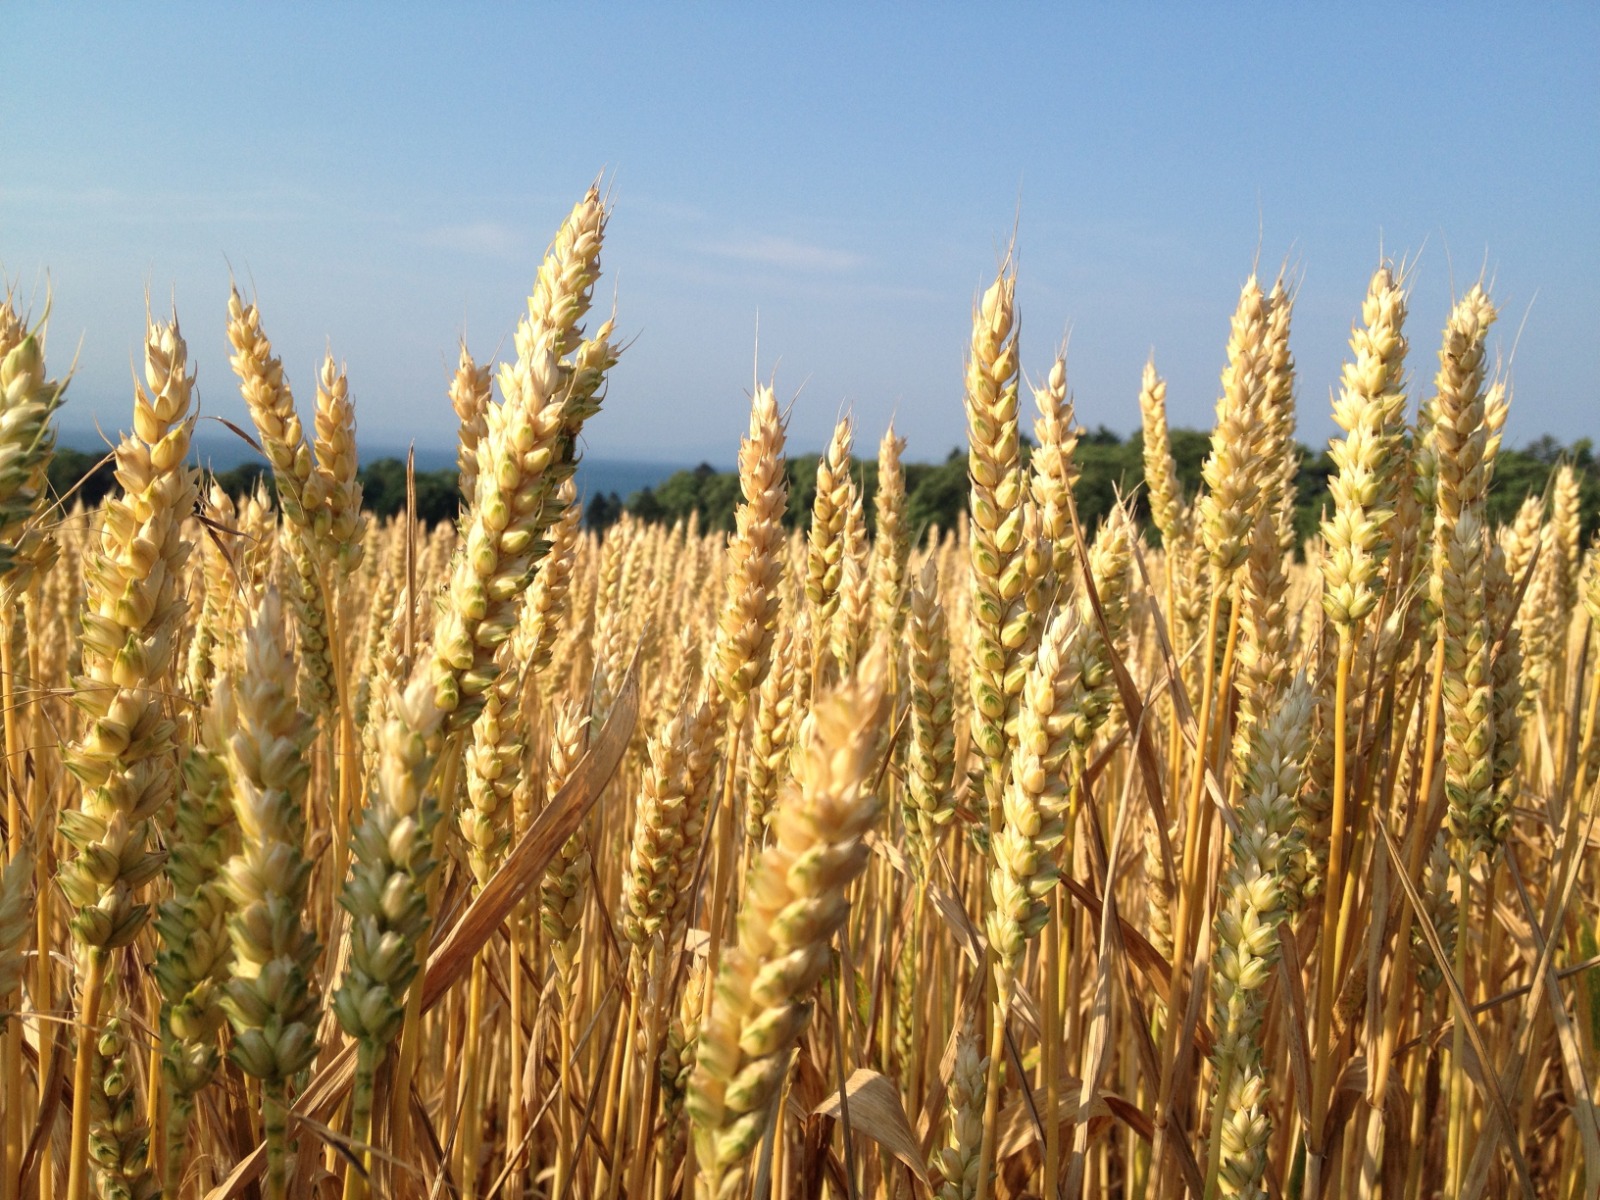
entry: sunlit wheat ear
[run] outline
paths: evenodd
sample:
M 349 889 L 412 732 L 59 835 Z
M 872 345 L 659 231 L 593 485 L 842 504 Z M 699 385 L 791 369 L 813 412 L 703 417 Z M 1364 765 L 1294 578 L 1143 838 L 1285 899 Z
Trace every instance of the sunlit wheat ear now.
M 231 291 L 228 309 L 228 335 L 233 351 L 230 361 L 259 438 L 279 485 L 279 503 L 290 524 L 308 531 L 325 501 L 325 481 L 317 476 L 314 460 L 281 363 L 262 329 L 260 313 L 255 303 L 245 304 L 235 287 Z
M 576 552 L 580 536 L 583 510 L 574 479 L 569 479 L 558 489 L 556 498 L 562 505 L 562 515 L 550 532 L 551 547 L 526 595 L 514 640 L 513 657 L 536 675 L 550 666 L 562 624 L 567 615 Z
M 177 792 L 176 727 L 166 713 L 165 695 L 176 658 L 178 629 L 186 604 L 181 588 L 190 547 L 183 530 L 197 493 L 195 472 L 184 465 L 193 424 L 187 350 L 176 324 L 150 326 L 145 347 L 145 386 L 136 387 L 133 430 L 115 450 L 121 494 L 105 503 L 92 557 L 86 565 L 86 592 L 81 637 L 83 673 L 73 700 L 84 716 L 83 736 L 67 750 L 68 765 L 84 789 L 80 809 L 61 813 L 60 833 L 76 851 L 63 864 L 60 884 L 76 911 L 71 925 L 81 948 L 103 951 L 131 943 L 150 914 L 135 894 L 159 871 L 163 856 L 149 850 L 151 822 L 171 804 Z
M 358 467 L 355 412 L 344 370 L 328 353 L 318 375 L 316 390 L 314 453 L 327 498 L 327 528 L 324 536 L 330 557 L 336 561 L 341 576 L 347 576 L 361 562 L 367 519 L 362 512 L 362 486 L 357 476 Z
M 727 552 L 727 592 L 720 615 L 714 650 L 718 685 L 727 703 L 742 712 L 747 696 L 765 674 L 780 602 L 785 534 L 782 525 L 788 502 L 787 461 L 785 457 L 785 429 L 771 386 L 758 386 L 753 400 L 748 433 L 740 444 L 739 479 L 742 498 L 735 515 L 735 530 Z
M 720 1200 L 740 1195 L 744 1186 L 749 1159 L 772 1116 L 795 1043 L 809 1022 L 814 988 L 829 964 L 832 939 L 849 914 L 848 888 L 865 867 L 869 852 L 862 839 L 875 822 L 882 806 L 870 790 L 883 703 L 884 652 L 880 648 L 864 659 L 857 675 L 820 701 L 805 732 L 797 778 L 773 815 L 769 843 L 746 880 L 736 942 L 724 956 L 688 1091 L 698 1171 L 697 1195 Z
M 1580 511 L 1581 507 L 1581 486 L 1577 475 L 1570 463 L 1563 463 L 1557 467 L 1551 490 L 1550 524 L 1553 542 L 1552 556 L 1559 563 L 1557 597 L 1563 631 L 1577 601 L 1582 552 Z
M 169 1183 L 181 1172 L 184 1146 L 197 1094 L 212 1080 L 219 1064 L 218 1035 L 227 1021 L 221 1000 L 232 969 L 232 947 L 227 925 L 231 909 L 221 869 L 236 847 L 238 834 L 224 752 L 235 723 L 233 680 L 224 674 L 200 720 L 193 747 L 187 750 L 166 867 L 172 895 L 160 905 L 155 923 L 160 946 L 153 975 L 161 994 L 162 1076 L 170 1101 L 166 1147 Z
M 1476 286 L 1454 307 L 1446 325 L 1432 406 L 1431 437 L 1436 475 L 1433 563 L 1429 594 L 1443 646 L 1444 758 L 1449 819 L 1458 842 L 1475 852 L 1492 850 L 1503 836 L 1510 815 L 1498 805 L 1493 785 L 1494 690 L 1492 684 L 1492 637 L 1487 618 L 1486 593 L 1489 536 L 1485 518 L 1485 501 L 1497 446 L 1500 402 L 1485 384 L 1487 333 L 1497 313 L 1481 288 Z
M 53 563 L 55 546 L 39 511 L 48 491 L 47 473 L 54 450 L 55 432 L 50 420 L 64 399 L 65 383 L 46 378 L 42 329 L 24 334 L 7 299 L 2 307 L 14 323 L 11 334 L 0 332 L 0 593 L 18 596 Z
M 304 752 L 313 732 L 309 718 L 296 705 L 294 664 L 286 644 L 281 602 L 276 589 L 267 589 L 245 643 L 243 669 L 233 684 L 236 727 L 228 742 L 228 765 L 241 848 L 225 865 L 225 887 L 236 909 L 228 925 L 234 949 L 233 975 L 223 1002 L 234 1030 L 231 1058 L 240 1069 L 261 1082 L 264 1129 L 268 1151 L 267 1193 L 274 1200 L 285 1195 L 288 1169 L 286 1123 L 291 1081 L 314 1060 L 320 999 L 315 979 L 319 949 L 315 933 L 305 923 L 312 864 L 306 853 L 306 790 L 310 775 Z
M 501 863 L 510 840 L 513 821 L 513 797 L 522 774 L 526 734 L 520 720 L 514 665 L 510 677 L 498 679 L 485 692 L 483 707 L 472 723 L 470 742 L 465 751 L 466 803 L 458 808 L 459 827 L 467 848 L 469 866 L 479 889 L 486 884 Z
M 1289 346 L 1294 299 L 1281 274 L 1266 298 L 1265 369 L 1261 414 L 1262 508 L 1271 515 L 1283 554 L 1292 555 L 1299 544 L 1293 526 L 1295 482 L 1301 459 L 1295 439 L 1295 362 Z
M 678 888 L 687 886 L 677 878 L 679 855 L 687 847 L 695 845 L 704 818 L 690 811 L 688 771 L 690 713 L 680 708 L 649 739 L 648 758 L 637 803 L 619 921 L 624 934 L 635 947 L 645 947 L 669 920 Z
M 478 449 L 487 431 L 485 413 L 491 401 L 493 371 L 489 365 L 477 365 L 463 342 L 459 349 L 459 361 L 449 387 L 449 397 L 459 421 L 458 448 L 458 483 L 463 506 L 470 505 L 475 498 L 478 474 Z
M 1266 304 L 1253 275 L 1244 286 L 1233 318 L 1228 347 L 1228 365 L 1224 371 L 1210 451 L 1203 466 L 1204 491 L 1198 502 L 1199 533 L 1218 581 L 1228 581 L 1247 558 L 1255 514 L 1262 504 L 1269 466 L 1256 451 L 1266 439 L 1268 427 L 1264 413 L 1269 363 Z
M 935 847 L 956 814 L 954 799 L 955 699 L 949 660 L 949 626 L 939 595 L 940 584 L 935 557 L 929 556 L 910 591 L 905 635 L 907 640 L 910 723 L 906 751 L 905 823 L 913 859 L 925 879 Z
M 1145 481 L 1148 491 L 1151 516 L 1169 556 L 1179 531 L 1179 523 L 1184 503 L 1182 487 L 1171 451 L 1166 406 L 1167 383 L 1157 374 L 1153 359 L 1144 366 L 1139 397 L 1143 437 L 1142 448 Z
M 851 482 L 846 517 L 841 536 L 841 570 L 837 607 L 830 625 L 830 649 L 840 677 L 846 677 L 854 668 L 870 637 L 871 603 L 870 549 L 867 542 L 863 501 L 860 490 Z
M 1034 388 L 1034 400 L 1038 413 L 1034 422 L 1035 449 L 1031 461 L 1030 495 L 1040 524 L 1039 534 L 1050 545 L 1050 565 L 1056 579 L 1069 578 L 1074 553 L 1071 526 L 1071 499 L 1079 471 L 1074 455 L 1081 431 L 1075 427 L 1073 405 L 1067 389 L 1065 359 L 1058 355 L 1042 387 Z
M 948 1128 L 945 1146 L 934 1152 L 930 1168 L 943 1180 L 936 1194 L 938 1200 L 972 1200 L 977 1194 L 987 1063 L 981 1052 L 981 1039 L 967 1022 L 958 1035 L 956 1056 L 946 1094 Z
M 830 643 L 831 625 L 839 606 L 839 590 L 844 567 L 844 538 L 853 490 L 851 475 L 852 424 L 848 416 L 837 422 L 825 453 L 819 458 L 816 477 L 816 491 L 809 530 L 805 593 L 810 605 L 813 645 L 826 648 Z
M 139 1056 L 129 1036 L 127 1025 L 120 1017 L 106 1021 L 96 1040 L 97 1066 L 93 1096 L 95 1123 L 88 1150 L 98 1172 L 99 1195 L 107 1200 L 155 1200 L 162 1190 L 147 1164 L 149 1129 L 144 1119 L 136 1089 Z
M 781 784 L 788 776 L 789 752 L 797 728 L 795 686 L 799 643 L 791 627 L 781 626 L 776 636 L 769 669 L 758 690 L 751 732 L 750 751 L 746 761 L 747 787 L 745 802 L 746 836 L 754 841 L 761 841 Z
M 447 598 L 434 626 L 432 659 L 437 701 L 451 730 L 464 728 L 476 715 L 499 671 L 495 655 L 516 627 L 522 596 L 550 545 L 545 536 L 564 510 L 559 488 L 575 471 L 578 437 L 586 420 L 599 407 L 607 371 L 616 361 L 610 320 L 588 339 L 579 327 L 597 278 L 606 213 L 597 191 L 592 189 L 567 218 L 545 258 L 516 337 L 517 359 L 499 370 L 500 403 L 487 406 L 485 430 L 478 447 L 478 476 L 475 495 L 462 523 L 464 544 L 453 560 Z
M 557 989 L 565 1012 L 571 1009 L 579 964 L 584 911 L 588 897 L 592 862 L 589 829 L 581 828 L 566 840 L 546 870 L 540 889 L 540 920 L 556 970 Z M 545 785 L 548 798 L 552 799 L 571 776 L 587 745 L 588 721 L 577 704 L 569 701 L 555 710 Z
M 1389 551 L 1388 526 L 1398 499 L 1395 483 L 1401 474 L 1398 458 L 1405 427 L 1404 359 L 1408 347 L 1402 331 L 1407 308 L 1405 292 L 1386 265 L 1373 274 L 1363 307 L 1361 323 L 1350 336 L 1351 359 L 1343 367 L 1341 391 L 1334 405 L 1334 418 L 1346 436 L 1331 443 L 1330 454 L 1338 470 L 1329 484 L 1334 510 L 1322 526 L 1325 543 L 1323 608 L 1345 636 L 1378 605 L 1377 572 Z
M 1236 833 L 1222 879 L 1213 980 L 1214 1024 L 1218 1036 L 1213 1055 L 1218 1079 L 1212 1119 L 1221 1123 L 1221 1192 L 1231 1196 L 1261 1197 L 1270 1131 L 1261 1028 L 1266 1011 L 1266 990 L 1279 954 L 1278 928 L 1287 915 L 1285 885 L 1296 854 L 1297 795 L 1307 751 L 1312 698 L 1303 677 L 1294 681 L 1270 715 L 1253 731 L 1242 759 L 1242 783 Z
M 1008 263 L 995 282 L 985 291 L 974 313 L 965 381 L 965 401 L 969 446 L 970 647 L 971 737 L 983 771 L 982 786 L 974 789 L 974 800 L 980 809 L 980 836 L 988 835 L 989 810 L 1000 802 L 1008 754 L 1008 735 L 1016 714 L 1022 674 L 1012 669 L 1029 639 L 1033 618 L 1027 607 L 1028 574 L 1022 556 L 1025 478 L 1019 463 L 1016 321 L 1014 307 L 1015 276 Z
M 904 596 L 910 551 L 910 537 L 906 521 L 906 484 L 901 458 L 907 441 L 897 435 L 892 421 L 879 445 L 877 491 L 874 498 L 875 526 L 871 557 L 871 569 L 874 633 L 892 640 L 898 637 L 905 620 Z

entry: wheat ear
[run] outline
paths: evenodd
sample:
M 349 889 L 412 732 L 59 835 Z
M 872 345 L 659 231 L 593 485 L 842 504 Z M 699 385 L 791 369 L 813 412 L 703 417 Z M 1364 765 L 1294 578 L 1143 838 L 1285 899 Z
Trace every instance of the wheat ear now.
M 839 686 L 816 706 L 805 736 L 796 780 L 774 814 L 770 842 L 747 878 L 736 943 L 724 956 L 689 1089 L 688 1103 L 699 1170 L 697 1193 L 706 1200 L 726 1200 L 742 1193 L 749 1157 L 770 1121 L 794 1044 L 809 1022 L 814 988 L 831 960 L 831 941 L 849 914 L 848 889 L 866 865 L 868 850 L 862 838 L 875 822 L 881 808 L 870 787 L 884 696 L 882 651 L 866 657 L 856 678 Z

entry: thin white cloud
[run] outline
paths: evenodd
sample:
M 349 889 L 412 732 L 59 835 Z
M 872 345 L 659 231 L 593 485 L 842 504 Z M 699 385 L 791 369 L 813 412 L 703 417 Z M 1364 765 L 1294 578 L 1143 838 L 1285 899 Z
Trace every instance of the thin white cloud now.
M 501 222 L 484 221 L 467 224 L 440 226 L 425 230 L 420 239 L 425 245 L 472 254 L 501 255 L 517 253 L 525 248 L 527 240 L 525 232 Z
M 854 270 L 865 262 L 862 257 L 850 252 L 803 242 L 788 237 L 764 235 L 729 239 L 702 245 L 700 249 L 714 256 L 755 264 L 796 271 L 837 274 Z

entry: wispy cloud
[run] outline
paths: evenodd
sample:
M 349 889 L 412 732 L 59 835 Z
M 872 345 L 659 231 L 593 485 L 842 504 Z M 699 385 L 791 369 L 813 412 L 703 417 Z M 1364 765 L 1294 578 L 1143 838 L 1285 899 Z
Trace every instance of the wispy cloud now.
M 426 245 L 472 254 L 501 255 L 521 252 L 527 244 L 527 236 L 525 232 L 507 224 L 493 221 L 482 221 L 461 225 L 438 226 L 424 231 L 419 239 Z
M 795 271 L 838 274 L 856 269 L 865 261 L 861 256 L 850 252 L 804 242 L 787 237 L 763 235 L 722 240 L 701 245 L 700 249 L 711 255 L 743 262 Z

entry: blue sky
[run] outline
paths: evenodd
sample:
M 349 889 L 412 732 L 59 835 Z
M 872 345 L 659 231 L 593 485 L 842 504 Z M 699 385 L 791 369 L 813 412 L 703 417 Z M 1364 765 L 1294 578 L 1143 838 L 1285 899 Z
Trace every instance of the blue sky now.
M 244 418 L 227 361 L 223 319 L 230 269 L 250 288 L 304 403 L 324 346 L 347 361 L 364 445 L 449 445 L 454 423 L 444 391 L 460 335 L 480 358 L 504 352 L 543 248 L 570 204 L 602 169 L 615 195 L 601 291 L 631 342 L 587 439 L 593 457 L 732 462 L 756 369 L 792 396 L 791 445 L 815 450 L 841 408 L 853 408 L 868 452 L 894 412 L 915 458 L 940 459 L 964 437 L 959 387 L 970 308 L 1016 226 L 1023 368 L 1037 377 L 1070 331 L 1069 374 L 1083 423 L 1133 430 L 1139 370 L 1151 350 L 1169 381 L 1174 424 L 1209 425 L 1233 301 L 1255 262 L 1269 275 L 1286 261 L 1301 280 L 1295 332 L 1304 438 L 1326 439 L 1329 392 L 1378 249 L 1414 258 L 1411 349 L 1416 392 L 1427 388 L 1449 299 L 1487 268 L 1503 310 L 1501 349 L 1514 352 L 1512 441 L 1600 434 L 1600 8 L 1579 6 L 1006 5 L 411 6 L 407 5 L 13 7 L 0 53 L 0 266 L 37 308 L 52 286 L 51 361 L 62 368 L 79 348 L 67 425 L 125 427 L 146 291 L 159 311 L 175 298 L 209 413 Z

